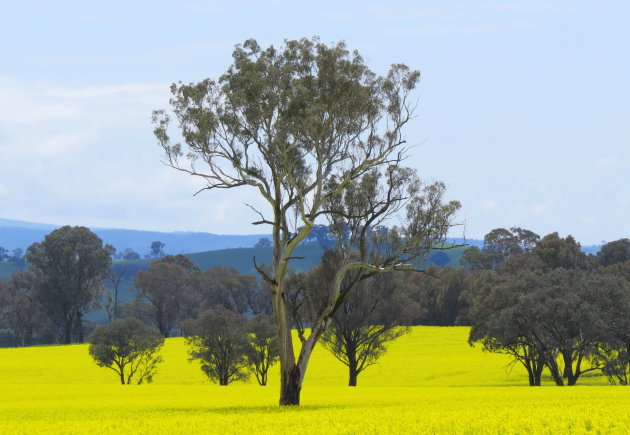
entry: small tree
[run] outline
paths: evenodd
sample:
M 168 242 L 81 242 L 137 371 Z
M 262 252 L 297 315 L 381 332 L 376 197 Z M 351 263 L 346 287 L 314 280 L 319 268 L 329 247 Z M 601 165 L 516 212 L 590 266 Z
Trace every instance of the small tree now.
M 151 257 L 156 259 L 160 258 L 164 256 L 164 252 L 163 249 L 165 246 L 165 244 L 159 241 L 153 241 L 150 247 L 150 255 Z
M 260 238 L 258 242 L 256 243 L 254 247 L 260 248 L 261 247 L 265 248 L 272 247 L 272 243 L 270 239 L 265 237 L 266 238 Z
M 609 242 L 603 245 L 597 255 L 600 265 L 605 267 L 630 260 L 630 239 L 624 238 L 611 242 Z
M 111 283 L 113 292 L 107 292 L 105 296 L 104 307 L 108 317 L 108 321 L 111 322 L 117 319 L 118 300 L 119 296 L 121 282 L 126 278 L 127 266 L 119 264 L 111 267 L 106 279 Z
M 587 257 L 581 250 L 580 244 L 570 235 L 562 239 L 556 231 L 545 236 L 537 242 L 533 251 L 543 262 L 546 270 L 552 270 L 557 268 L 583 270 L 587 269 Z
M 255 276 L 242 274 L 235 269 L 217 266 L 197 274 L 193 278 L 192 288 L 194 292 L 190 302 L 194 305 L 189 309 L 191 318 L 196 318 L 202 312 L 210 308 L 221 306 L 241 314 L 251 313 L 256 314 L 260 312 L 258 299 L 262 297 L 260 285 Z
M 190 360 L 200 360 L 202 371 L 214 382 L 218 382 L 220 386 L 225 386 L 234 381 L 247 379 L 248 375 L 245 354 L 249 345 L 249 339 L 246 324 L 246 318 L 223 307 L 219 307 L 209 310 L 202 314 L 198 320 L 185 322 L 183 331 L 186 336 L 186 342 L 190 347 Z
M 122 253 L 122 259 L 127 260 L 136 260 L 141 258 L 139 253 L 130 248 L 126 248 Z
M 185 302 L 190 283 L 190 277 L 181 265 L 171 262 L 159 260 L 152 263 L 148 270 L 138 272 L 133 280 L 138 292 L 138 296 L 145 299 L 153 306 L 154 322 L 163 336 L 168 337 L 175 326 L 180 314 L 181 305 Z
M 106 326 L 98 326 L 89 337 L 90 344 L 89 352 L 98 366 L 108 368 L 116 372 L 119 376 L 121 384 L 131 384 L 135 376 L 137 384 L 152 382 L 158 364 L 162 362 L 162 357 L 156 355 L 165 340 L 156 328 L 144 326 L 137 318 L 128 317 L 114 322 Z
M 279 357 L 276 328 L 272 317 L 268 315 L 260 314 L 251 319 L 248 324 L 250 336 L 249 345 L 246 351 L 246 356 L 250 371 L 255 375 L 259 385 L 264 386 L 267 384 L 267 377 L 270 366 L 276 363 Z
M 26 266 L 26 261 L 24 257 L 24 253 L 23 249 L 19 248 L 15 248 L 14 250 L 13 248 L 12 255 L 10 261 L 12 261 L 18 268 L 19 266 L 20 271 L 23 271 L 25 266 Z
M 407 325 L 418 305 L 407 296 L 397 273 L 388 274 L 377 274 L 360 282 L 347 296 L 342 306 L 335 314 L 330 325 L 321 336 L 322 346 L 329 350 L 338 360 L 348 367 L 349 378 L 348 386 L 357 386 L 357 376 L 370 366 L 375 364 L 386 351 L 387 344 L 409 331 Z M 340 266 L 340 253 L 333 251 L 328 251 L 323 254 L 321 264 L 310 272 L 302 279 L 292 280 L 288 290 L 292 308 L 291 312 L 299 335 L 303 335 L 304 327 L 312 322 L 312 318 L 321 310 L 321 305 L 326 303 L 327 295 L 331 293 L 335 276 Z M 342 282 L 342 288 L 345 292 L 357 278 L 357 274 L 348 274 Z
M 8 288 L 8 299 L 4 301 L 1 312 L 5 315 L 5 320 L 12 331 L 15 338 L 15 346 L 30 346 L 33 342 L 34 336 L 44 319 L 41 312 L 41 308 L 36 296 L 36 286 L 35 277 L 32 273 L 26 272 L 21 272 L 12 274 L 11 283 Z

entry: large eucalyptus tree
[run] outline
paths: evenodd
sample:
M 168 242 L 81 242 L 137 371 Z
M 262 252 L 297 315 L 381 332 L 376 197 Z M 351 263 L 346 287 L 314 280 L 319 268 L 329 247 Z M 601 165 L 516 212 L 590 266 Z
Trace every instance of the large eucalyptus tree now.
M 402 129 L 413 117 L 416 101 L 413 95 L 421 74 L 401 64 L 393 65 L 385 76 L 378 76 L 368 68 L 358 52 L 349 52 L 343 42 L 327 45 L 314 38 L 286 41 L 279 49 L 272 46 L 264 49 L 253 39 L 235 47 L 232 66 L 216 81 L 206 79 L 198 83 L 172 85 L 170 102 L 181 133 L 182 142 L 171 138 L 169 113 L 161 109 L 153 113 L 154 132 L 165 153 L 165 162 L 176 169 L 203 178 L 206 189 L 253 188 L 265 199 L 266 209 L 257 211 L 261 218 L 253 224 L 271 225 L 273 253 L 270 271 L 255 264 L 258 271 L 271 288 L 281 362 L 281 405 L 299 405 L 301 387 L 312 350 L 351 288 L 340 284 L 350 270 L 356 283 L 373 273 L 414 268 L 423 261 L 430 250 L 441 243 L 459 206 L 457 202 L 443 203 L 444 184 L 422 185 L 413 170 L 401 166 L 408 150 Z M 341 249 L 344 264 L 339 268 L 333 289 L 311 326 L 309 335 L 300 336 L 301 347 L 295 358 L 285 292 L 285 283 L 295 248 L 307 237 L 315 224 L 327 220 L 339 229 L 335 235 L 345 244 Z M 372 230 L 396 217 L 402 226 L 386 233 Z
M 82 321 L 85 314 L 97 308 L 103 289 L 103 281 L 106 277 L 111 266 L 111 255 L 114 251 L 113 246 L 103 244 L 101 239 L 87 228 L 64 226 L 49 233 L 42 242 L 32 244 L 28 249 L 25 258 L 30 264 L 30 269 L 36 275 L 37 288 L 36 295 L 45 312 L 60 329 L 60 341 L 66 345 L 73 341 L 84 342 L 83 325 Z

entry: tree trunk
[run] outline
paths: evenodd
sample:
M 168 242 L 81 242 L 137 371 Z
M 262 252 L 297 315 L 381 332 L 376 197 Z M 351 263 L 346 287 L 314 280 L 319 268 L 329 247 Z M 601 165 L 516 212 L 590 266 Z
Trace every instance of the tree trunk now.
M 534 374 L 531 368 L 532 367 L 526 366 L 527 372 L 528 372 L 528 376 L 529 386 L 535 386 L 535 381 Z
M 286 367 L 282 367 L 281 378 L 281 391 L 279 405 L 300 405 L 300 397 L 302 378 L 299 366 L 294 365 L 285 371 Z
M 564 386 L 564 382 L 558 366 L 556 362 L 555 361 L 551 361 L 548 365 L 548 367 L 551 373 L 553 379 L 557 386 Z
M 82 321 L 82 315 L 78 312 L 77 311 L 74 325 L 75 323 L 75 332 L 76 342 L 78 343 L 82 343 L 85 341 L 84 338 L 84 333 Z
M 286 307 L 283 299 L 274 307 L 278 322 L 278 344 L 280 353 L 281 373 L 281 391 L 279 405 L 299 405 L 302 384 L 308 363 L 314 347 L 327 325 L 327 320 L 316 321 L 312 326 L 311 332 L 308 338 L 302 341 L 299 356 L 296 364 L 293 349 L 292 338 L 290 324 L 286 315 Z
M 280 354 L 281 374 L 281 388 L 279 405 L 300 405 L 300 395 L 303 377 L 303 372 L 306 368 L 306 364 L 303 363 L 303 358 L 305 343 L 302 343 L 302 348 L 300 354 L 300 362 L 296 363 L 294 355 L 291 330 L 290 325 L 285 315 L 283 315 L 284 325 L 281 320 L 278 325 L 279 329 L 278 334 L 278 342 Z M 284 303 L 280 309 L 284 313 Z
M 567 386 L 573 386 L 576 384 L 579 377 L 581 373 L 580 370 L 581 357 L 578 357 L 576 361 L 576 366 L 574 371 L 573 366 L 573 355 L 569 352 L 563 354 L 564 364 L 565 362 L 564 376 L 567 380 Z
M 349 386 L 353 386 L 351 387 L 357 386 L 357 382 L 358 372 L 357 373 L 356 367 L 349 367 Z
M 540 363 L 541 362 L 536 362 L 533 369 L 533 385 L 531 386 L 541 386 L 541 380 L 542 372 L 544 368 L 544 364 Z
M 280 281 L 273 289 L 273 305 L 278 331 L 278 342 L 281 371 L 281 387 L 279 405 L 299 405 L 302 378 L 299 367 L 296 363 L 293 347 L 291 327 L 288 319 L 284 297 L 284 281 Z M 276 246 L 274 246 L 274 251 L 276 250 Z
M 70 318 L 65 317 L 67 318 L 64 320 L 63 329 L 63 343 L 61 344 L 71 344 L 72 334 L 73 319 L 70 315 Z

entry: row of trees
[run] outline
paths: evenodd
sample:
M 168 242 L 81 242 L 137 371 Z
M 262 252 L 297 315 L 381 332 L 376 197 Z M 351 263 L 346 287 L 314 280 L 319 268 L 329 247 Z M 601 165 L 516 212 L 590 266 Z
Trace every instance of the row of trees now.
M 16 248 L 10 251 L 4 247 L 0 246 L 0 262 L 11 262 L 19 266 L 23 266 L 25 262 L 23 257 L 24 253 L 23 249 L 20 248 Z
M 26 266 L 26 260 L 24 257 L 25 251 L 20 248 L 14 248 L 11 252 L 0 245 L 0 262 L 12 262 L 21 267 Z M 113 259 L 128 260 L 134 260 L 142 258 L 139 253 L 130 248 L 127 248 L 122 251 L 114 251 L 112 255 Z M 149 253 L 145 255 L 145 258 L 160 258 L 165 255 L 164 250 L 165 244 L 159 241 L 155 241 L 151 244 Z
M 84 342 L 86 327 L 92 330 L 94 323 L 85 319 L 86 314 L 102 308 L 110 321 L 129 316 L 138 317 L 148 324 L 155 324 L 163 336 L 168 337 L 174 329 L 178 334 L 184 319 L 197 317 L 201 311 L 221 304 L 240 313 L 258 314 L 263 312 L 269 314 L 271 310 L 269 298 L 261 298 L 259 282 L 252 276 L 241 275 L 233 269 L 217 268 L 202 272 L 184 255 L 166 256 L 160 253 L 164 245 L 158 241 L 154 243 L 157 258 L 146 271 L 134 263 L 112 264 L 111 255 L 114 249 L 85 227 L 66 226 L 50 232 L 43 241 L 30 246 L 25 256 L 29 263 L 29 271 L 14 274 L 10 280 L 0 280 L 0 324 L 2 328 L 2 344 L 6 346 L 28 346 L 32 344 Z M 133 279 L 137 296 L 135 303 L 120 303 L 119 298 L 125 283 Z M 105 287 L 106 282 L 112 288 L 109 292 Z
M 630 325 L 623 323 L 629 304 L 630 263 L 621 256 L 594 271 L 582 268 L 588 258 L 570 236 L 563 239 L 554 233 L 542 238 L 529 231 L 518 229 L 507 230 L 497 229 L 490 233 L 487 240 L 499 233 L 527 234 L 532 243 L 513 250 L 495 267 L 482 270 L 430 266 L 418 274 L 389 273 L 376 275 L 361 282 L 347 297 L 321 338 L 321 344 L 348 367 L 349 385 L 356 385 L 359 374 L 379 359 L 391 341 L 408 331 L 408 324 L 472 324 L 470 343 L 480 343 L 485 350 L 509 354 L 526 368 L 532 385 L 540 385 L 543 370 L 547 367 L 553 380 L 559 385 L 574 385 L 582 373 L 601 369 L 613 382 L 628 383 L 628 333 Z M 221 384 L 240 379 L 247 373 L 247 336 L 242 327 L 246 322 L 243 313 L 253 311 L 247 300 L 247 291 L 228 291 L 210 297 L 217 305 L 194 320 L 184 321 L 183 333 L 200 348 L 194 353 L 200 360 L 203 355 L 216 362 L 214 366 L 204 362 L 204 369 Z M 301 340 L 308 332 L 308 327 L 326 302 L 339 266 L 339 251 L 329 250 L 324 255 L 320 265 L 307 273 L 290 275 L 286 289 L 287 304 L 292 325 Z M 622 240 L 608 243 L 598 255 L 610 257 L 610 251 L 627 242 Z M 480 250 L 481 255 L 496 255 L 496 243 Z M 160 263 L 176 264 L 177 259 L 172 257 L 154 263 L 155 270 L 161 270 Z M 183 277 L 187 265 L 183 262 L 178 273 Z M 192 277 L 198 273 L 188 265 Z M 232 310 L 226 310 L 220 302 L 226 303 Z M 225 358 L 219 365 L 217 355 Z M 344 278 L 350 282 L 354 277 L 349 275 Z M 219 378 L 218 366 L 224 370 Z M 220 334 L 207 332 L 221 330 Z
M 527 370 L 530 386 L 540 385 L 542 372 L 546 368 L 557 385 L 575 385 L 582 374 L 601 369 L 612 381 L 626 385 L 628 381 L 630 333 L 630 289 L 628 281 L 606 269 L 591 275 L 580 271 L 558 268 L 545 273 L 538 271 L 524 271 L 516 274 L 500 275 L 494 272 L 485 272 L 475 281 L 470 312 L 472 324 L 469 341 L 481 344 L 485 350 L 509 355 Z
M 596 255 L 585 255 L 579 244 L 570 236 L 562 238 L 555 232 L 541 238 L 532 232 L 518 228 L 505 229 L 499 228 L 485 236 L 483 249 L 471 248 L 465 252 L 462 261 L 473 277 L 461 295 L 465 310 L 460 314 L 471 327 L 469 339 L 470 344 L 481 344 L 484 350 L 506 354 L 512 357 L 513 363 L 522 365 L 527 371 L 530 386 L 540 385 L 543 373 L 546 369 L 556 385 L 575 385 L 582 374 L 600 369 L 613 383 L 628 385 L 630 338 L 630 240 L 622 239 L 605 244 Z
M 242 359 L 254 361 L 253 356 L 245 354 L 243 344 L 252 332 L 243 330 L 244 324 L 259 325 L 253 329 L 261 330 L 261 321 L 244 322 L 245 315 L 266 318 L 267 333 L 255 335 L 270 339 L 268 316 L 272 311 L 269 285 L 262 286 L 253 276 L 240 274 L 234 270 L 218 267 L 202 272 L 185 255 L 166 256 L 154 261 L 147 270 L 127 270 L 129 265 L 111 266 L 111 246 L 104 246 L 98 237 L 83 227 L 64 227 L 50 233 L 43 242 L 31 246 L 27 255 L 31 262 L 31 271 L 13 275 L 11 282 L 4 282 L 3 315 L 8 320 L 17 345 L 31 345 L 34 338 L 64 343 L 84 341 L 85 313 L 98 307 L 100 300 L 111 321 L 127 317 L 138 317 L 145 325 L 155 325 L 160 336 L 167 337 L 174 333 L 190 336 L 192 331 L 212 324 L 210 312 L 224 321 L 234 343 L 239 343 L 234 337 L 241 336 L 240 345 L 232 353 L 241 357 L 241 364 L 227 364 L 232 367 L 244 366 Z M 356 385 L 358 374 L 376 361 L 385 350 L 385 344 L 406 331 L 416 304 L 403 285 L 399 274 L 388 274 L 363 280 L 346 300 L 343 309 L 337 312 L 328 330 L 323 334 L 322 343 L 349 367 L 349 385 Z M 308 273 L 292 276 L 287 298 L 292 322 L 302 338 L 330 291 L 339 265 L 339 251 L 328 251 L 319 267 Z M 118 296 L 120 281 L 133 272 L 137 272 L 133 278 L 138 298 L 134 303 L 118 304 Z M 106 279 L 112 283 L 112 292 L 104 292 L 103 283 Z M 119 339 L 130 338 L 117 329 L 113 336 Z M 266 370 L 257 370 L 259 379 L 266 379 Z M 399 303 L 407 309 L 402 311 L 395 307 Z M 345 285 L 354 277 L 347 275 Z M 220 382 L 227 382 L 222 372 Z M 130 371 L 140 370 L 131 364 Z M 262 361 L 254 367 L 266 366 Z M 243 371 L 236 370 L 234 377 Z
M 234 381 L 246 379 L 251 372 L 261 386 L 266 386 L 268 377 L 268 370 L 278 359 L 277 337 L 272 319 L 266 315 L 257 315 L 250 319 L 223 307 L 218 307 L 206 311 L 196 320 L 187 321 L 184 330 L 191 360 L 198 360 L 204 373 L 213 381 L 225 386 Z M 135 317 L 127 317 L 103 326 L 97 327 L 90 336 L 89 352 L 97 365 L 108 368 L 116 372 L 122 384 L 151 382 L 162 359 L 158 353 L 164 342 L 164 338 L 157 328 L 146 325 Z

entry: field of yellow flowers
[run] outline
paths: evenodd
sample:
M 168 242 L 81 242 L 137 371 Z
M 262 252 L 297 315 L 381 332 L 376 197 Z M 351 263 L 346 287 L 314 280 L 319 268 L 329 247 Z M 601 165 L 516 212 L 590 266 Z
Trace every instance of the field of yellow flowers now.
M 316 350 L 308 370 L 302 394 L 302 407 L 278 407 L 278 370 L 270 375 L 270 385 L 261 388 L 255 381 L 222 387 L 209 383 L 195 362 L 189 364 L 184 341 L 179 338 L 167 339 L 162 352 L 164 362 L 151 385 L 120 385 L 114 372 L 94 365 L 85 345 L 55 346 L 0 350 L 0 432 L 10 434 L 31 433 L 258 433 L 502 433 L 630 433 L 630 388 L 608 386 L 604 378 L 597 376 L 580 379 L 581 386 L 559 388 L 547 381 L 544 387 L 528 388 L 524 370 L 519 367 L 509 368 L 505 356 L 485 353 L 466 344 L 468 329 L 461 327 L 415 327 L 410 334 L 395 341 L 379 364 L 369 368 L 359 376 L 358 387 L 348 387 L 345 367 L 321 347 Z

